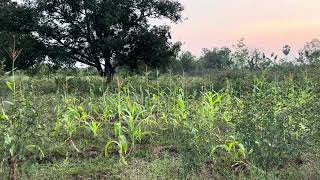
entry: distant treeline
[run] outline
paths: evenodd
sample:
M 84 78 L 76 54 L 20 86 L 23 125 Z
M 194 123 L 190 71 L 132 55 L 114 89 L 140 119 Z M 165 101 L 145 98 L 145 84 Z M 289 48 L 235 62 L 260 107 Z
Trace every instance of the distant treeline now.
M 320 41 L 317 39 L 313 39 L 312 41 L 305 44 L 304 48 L 299 51 L 299 56 L 294 58 L 288 56 L 291 52 L 291 48 L 289 45 L 285 45 L 282 50 L 283 55 L 279 55 L 272 53 L 269 55 L 257 49 L 251 50 L 249 48 L 246 44 L 244 39 L 240 39 L 237 44 L 233 46 L 233 50 L 227 47 L 208 49 L 203 49 L 202 55 L 199 57 L 194 56 L 191 52 L 181 52 L 176 60 L 172 64 L 173 72 L 198 73 L 203 73 L 209 71 L 213 69 L 217 70 L 236 69 L 245 69 L 252 70 L 263 69 L 271 67 L 280 66 L 285 66 L 314 65 L 320 62 Z

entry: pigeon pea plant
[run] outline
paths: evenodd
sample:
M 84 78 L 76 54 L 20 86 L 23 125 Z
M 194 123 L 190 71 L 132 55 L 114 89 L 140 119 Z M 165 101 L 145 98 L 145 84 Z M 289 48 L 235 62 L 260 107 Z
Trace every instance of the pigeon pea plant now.
M 283 85 L 276 81 L 269 82 L 263 77 L 256 77 L 253 91 L 250 96 L 246 96 L 245 107 L 243 111 L 242 116 L 237 118 L 236 130 L 240 136 L 238 137 L 245 146 L 253 150 L 251 158 L 266 174 L 272 169 L 280 166 L 291 158 L 299 158 L 305 147 L 303 142 L 308 138 L 309 125 L 307 120 L 303 117 L 304 111 L 309 109 L 304 108 L 307 103 L 313 99 L 312 86 L 309 82 L 303 86 L 297 86 L 290 77 Z
M 2 162 L 7 164 L 9 168 L 9 179 L 18 179 L 21 173 L 20 168 L 23 164 L 32 159 L 31 157 L 38 158 L 43 158 L 44 154 L 40 146 L 43 144 L 44 130 L 45 127 L 39 118 L 34 104 L 33 103 L 35 97 L 24 92 L 22 87 L 17 88 L 15 80 L 15 62 L 22 51 L 22 49 L 16 49 L 14 40 L 13 48 L 11 48 L 7 51 L 12 62 L 12 74 L 11 79 L 6 82 L 7 87 L 11 93 L 6 99 L 2 100 L 0 107 L 0 132 L 1 154 Z

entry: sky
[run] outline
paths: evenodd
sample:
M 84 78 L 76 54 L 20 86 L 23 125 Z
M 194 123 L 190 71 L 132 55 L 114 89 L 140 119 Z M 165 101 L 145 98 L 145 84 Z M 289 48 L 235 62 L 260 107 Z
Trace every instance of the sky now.
M 245 38 L 247 45 L 252 49 L 257 48 L 267 53 L 275 52 L 281 55 L 281 50 L 284 45 L 289 44 L 292 48 L 291 56 L 296 56 L 299 49 L 301 49 L 306 42 L 316 38 L 320 38 L 320 0 L 179 0 L 185 7 L 183 14 L 184 19 L 182 23 L 172 25 L 172 36 L 175 41 L 181 41 L 183 44 L 183 50 L 188 50 L 200 57 L 203 48 L 210 48 L 226 46 L 231 48 L 240 38 Z

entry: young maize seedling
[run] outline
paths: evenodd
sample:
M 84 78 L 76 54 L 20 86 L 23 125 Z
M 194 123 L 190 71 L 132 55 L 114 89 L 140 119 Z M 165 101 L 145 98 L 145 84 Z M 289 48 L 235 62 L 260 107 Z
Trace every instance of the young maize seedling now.
M 87 129 L 92 132 L 95 137 L 99 134 L 97 133 L 100 126 L 100 124 L 99 123 L 95 121 L 91 121 L 89 124 L 89 122 L 85 122 L 86 126 Z
M 211 150 L 211 156 L 213 159 L 220 158 L 220 155 L 221 156 L 225 156 L 221 158 L 224 160 L 222 161 L 228 164 L 233 168 L 233 167 L 237 167 L 245 165 L 245 166 L 249 164 L 247 158 L 247 156 L 251 154 L 254 151 L 252 150 L 251 150 L 248 152 L 243 145 L 239 142 L 233 139 L 225 142 L 224 144 L 216 146 Z M 221 150 L 223 154 L 220 154 L 219 153 L 219 150 Z M 219 157 L 217 157 L 218 153 Z
M 125 165 L 127 165 L 127 163 L 125 159 L 125 155 L 127 154 L 128 148 L 128 143 L 126 137 L 121 133 L 123 133 L 123 129 L 121 125 L 121 123 L 115 123 L 114 126 L 114 131 L 116 138 L 117 136 L 117 141 L 111 141 L 107 142 L 107 143 L 104 148 L 104 153 L 107 158 L 109 153 L 108 151 L 111 147 L 112 143 L 113 144 L 117 145 L 118 149 L 118 153 L 120 157 L 120 162 Z

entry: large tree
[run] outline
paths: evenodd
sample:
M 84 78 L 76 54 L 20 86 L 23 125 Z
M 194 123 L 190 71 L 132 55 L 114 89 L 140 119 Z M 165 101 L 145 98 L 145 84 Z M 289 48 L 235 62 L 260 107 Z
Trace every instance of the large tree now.
M 19 59 L 15 64 L 17 69 L 27 69 L 39 62 L 43 61 L 45 56 L 44 51 L 44 45 L 38 41 L 34 34 L 36 32 L 38 20 L 35 12 L 33 8 L 24 4 L 19 4 L 10 0 L 0 0 L 0 61 L 4 61 L 5 69 L 10 71 L 12 62 L 9 57 L 7 53 L 8 49 L 13 46 L 14 38 L 16 42 L 16 47 L 23 50 L 19 57 Z
M 41 39 L 47 46 L 50 51 L 49 56 L 53 59 L 57 59 L 70 63 L 79 62 L 96 68 L 102 76 L 107 76 L 110 80 L 115 72 L 115 67 L 126 65 L 133 69 L 137 68 L 142 63 L 151 66 L 159 67 L 167 64 L 170 57 L 176 54 L 177 46 L 170 42 L 170 32 L 168 26 L 152 26 L 149 19 L 168 19 L 174 22 L 180 21 L 183 7 L 178 1 L 174 0 L 37 0 L 36 5 L 41 16 L 40 27 L 38 32 Z

